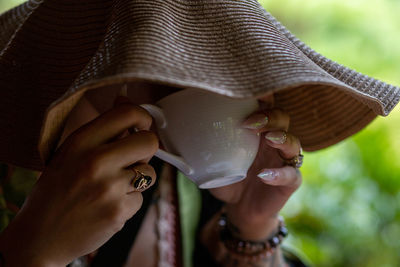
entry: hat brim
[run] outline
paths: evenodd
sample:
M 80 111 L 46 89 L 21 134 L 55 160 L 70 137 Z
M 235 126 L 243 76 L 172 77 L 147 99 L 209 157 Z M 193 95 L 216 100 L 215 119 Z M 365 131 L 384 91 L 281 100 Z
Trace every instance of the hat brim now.
M 387 115 L 400 100 L 400 89 L 361 74 L 338 64 L 317 53 L 301 42 L 260 6 L 257 1 L 189 1 L 165 0 L 115 1 L 93 0 L 82 3 L 76 0 L 67 1 L 44 0 L 28 2 L 0 16 L 0 100 L 0 124 L 3 130 L 0 137 L 0 160 L 40 170 L 51 156 L 68 114 L 86 90 L 135 81 L 143 81 L 182 88 L 197 88 L 236 98 L 257 97 L 274 92 L 277 106 L 291 114 L 291 132 L 299 137 L 305 150 L 317 150 L 336 143 L 360 130 L 378 115 Z

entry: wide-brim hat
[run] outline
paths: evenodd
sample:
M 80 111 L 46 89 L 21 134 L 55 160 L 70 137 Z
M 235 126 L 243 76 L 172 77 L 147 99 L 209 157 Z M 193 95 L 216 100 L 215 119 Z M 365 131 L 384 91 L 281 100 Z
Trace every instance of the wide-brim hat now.
M 333 62 L 312 50 L 293 35 L 254 0 L 86 0 L 31 0 L 1 15 L 0 26 L 0 161 L 35 169 L 42 169 L 54 150 L 68 114 L 87 90 L 132 82 L 148 82 L 180 88 L 197 88 L 236 98 L 252 98 L 275 92 L 275 105 L 291 115 L 290 132 L 299 137 L 305 150 L 317 150 L 336 143 L 362 129 L 378 115 L 387 115 L 399 101 L 400 89 L 369 77 Z

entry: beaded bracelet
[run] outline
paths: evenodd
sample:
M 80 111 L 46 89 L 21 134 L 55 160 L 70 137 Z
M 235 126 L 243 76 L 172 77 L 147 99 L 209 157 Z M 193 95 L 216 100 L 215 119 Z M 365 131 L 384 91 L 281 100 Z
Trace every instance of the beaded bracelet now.
M 279 218 L 279 222 L 278 229 L 277 233 L 273 236 L 265 240 L 261 241 L 257 241 L 243 240 L 239 239 L 234 236 L 229 228 L 229 222 L 227 221 L 227 217 L 225 213 L 222 213 L 218 222 L 220 229 L 220 238 L 229 252 L 241 259 L 245 259 L 247 261 L 256 261 L 270 256 L 281 243 L 284 237 L 288 236 L 288 231 L 285 225 L 282 217 Z

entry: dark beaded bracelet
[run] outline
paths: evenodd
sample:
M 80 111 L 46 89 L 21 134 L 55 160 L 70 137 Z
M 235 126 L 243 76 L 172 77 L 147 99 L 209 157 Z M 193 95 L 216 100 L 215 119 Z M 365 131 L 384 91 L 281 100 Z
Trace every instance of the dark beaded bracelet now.
M 242 240 L 236 237 L 232 234 L 226 214 L 222 213 L 218 222 L 220 229 L 220 239 L 224 244 L 227 250 L 241 258 L 245 257 L 249 260 L 256 260 L 267 257 L 275 251 L 276 247 L 280 245 L 284 237 L 288 236 L 288 231 L 284 223 L 283 218 L 279 217 L 279 224 L 277 232 L 274 236 L 262 241 L 258 241 Z

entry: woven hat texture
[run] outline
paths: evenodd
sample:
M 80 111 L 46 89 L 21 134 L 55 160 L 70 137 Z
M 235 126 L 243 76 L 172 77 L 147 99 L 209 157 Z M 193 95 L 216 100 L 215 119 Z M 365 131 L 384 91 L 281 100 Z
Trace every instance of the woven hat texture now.
M 31 0 L 1 15 L 0 24 L 0 160 L 35 169 L 42 169 L 54 150 L 68 114 L 86 91 L 107 86 L 139 81 L 171 86 L 178 88 L 197 88 L 236 98 L 258 97 L 274 91 L 276 106 L 288 112 L 292 118 L 290 132 L 299 137 L 305 150 L 317 150 L 334 144 L 362 129 L 378 115 L 387 115 L 400 100 L 400 89 L 364 75 L 336 63 L 315 52 L 293 35 L 254 0 L 68 0 Z

